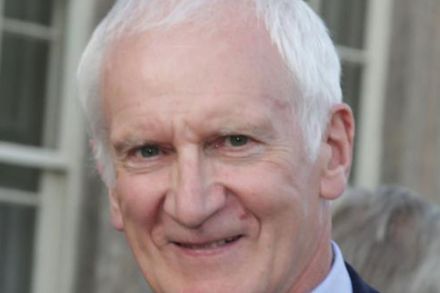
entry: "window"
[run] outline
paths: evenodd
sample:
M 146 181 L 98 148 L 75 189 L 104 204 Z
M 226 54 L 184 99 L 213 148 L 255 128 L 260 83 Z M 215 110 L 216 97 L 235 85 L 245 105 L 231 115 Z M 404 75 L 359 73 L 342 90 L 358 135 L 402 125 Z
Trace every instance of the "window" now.
M 75 217 L 80 217 L 76 208 L 80 192 L 80 163 L 84 149 L 83 128 L 74 102 L 73 77 L 80 51 L 90 31 L 91 5 L 89 0 L 0 0 L 0 293 L 42 293 L 69 292 L 73 276 L 75 231 Z M 78 16 L 82 17 L 78 24 Z
M 336 43 L 342 62 L 342 84 L 344 99 L 352 108 L 356 117 L 357 127 L 355 158 L 351 180 L 353 184 L 371 187 L 375 186 L 378 182 L 380 174 L 380 163 L 382 116 L 384 93 L 384 85 L 387 68 L 387 60 L 390 23 L 386 22 L 391 19 L 391 0 L 308 0 L 312 7 L 321 15 L 328 26 L 333 39 Z
M 39 206 L 39 199 L 41 168 L 30 161 L 21 164 L 13 156 L 21 157 L 16 148 L 20 145 L 32 147 L 24 152 L 31 154 L 33 149 L 38 150 L 49 146 L 50 142 L 43 135 L 53 130 L 45 125 L 45 120 L 50 91 L 48 89 L 57 83 L 54 79 L 49 81 L 51 60 L 57 57 L 56 46 L 59 39 L 53 19 L 54 5 L 52 0 L 29 1 L 21 0 L 1 0 L 1 18 L 0 91 L 0 139 L 2 147 L 0 169 L 0 236 L 2 240 L 0 247 L 0 292 L 11 293 L 28 293 L 31 289 L 33 260 L 34 258 L 36 223 Z

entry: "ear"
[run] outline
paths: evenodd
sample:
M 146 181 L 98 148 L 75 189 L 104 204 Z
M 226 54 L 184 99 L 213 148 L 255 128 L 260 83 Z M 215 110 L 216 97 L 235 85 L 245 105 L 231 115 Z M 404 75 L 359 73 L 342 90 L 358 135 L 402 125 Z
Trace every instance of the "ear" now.
M 122 231 L 124 226 L 123 222 L 123 218 L 121 212 L 119 200 L 117 194 L 114 187 L 107 186 L 108 188 L 108 195 L 110 203 L 111 221 L 114 228 L 120 231 Z M 103 178 L 103 167 L 102 163 L 97 160 L 95 160 L 97 170 L 101 178 Z M 96 158 L 97 147 L 96 146 L 96 142 L 94 139 L 90 139 L 89 144 L 93 152 L 93 154 Z
M 121 211 L 120 202 L 118 198 L 117 193 L 114 188 L 109 188 L 109 192 L 108 192 L 110 204 L 111 220 L 113 227 L 117 230 L 122 231 L 124 228 L 124 224 L 122 215 Z
M 332 200 L 337 198 L 342 194 L 346 187 L 350 171 L 352 160 L 354 137 L 354 120 L 352 112 L 349 106 L 345 104 L 338 104 L 332 108 L 326 131 L 323 137 L 321 152 L 322 163 L 322 167 L 320 187 L 320 191 L 321 197 L 328 200 Z
M 96 168 L 102 180 L 103 176 L 103 172 L 104 168 L 101 162 L 97 160 L 97 144 L 95 140 L 93 138 L 89 140 L 89 144 L 91 149 L 92 149 L 92 152 L 95 159 Z

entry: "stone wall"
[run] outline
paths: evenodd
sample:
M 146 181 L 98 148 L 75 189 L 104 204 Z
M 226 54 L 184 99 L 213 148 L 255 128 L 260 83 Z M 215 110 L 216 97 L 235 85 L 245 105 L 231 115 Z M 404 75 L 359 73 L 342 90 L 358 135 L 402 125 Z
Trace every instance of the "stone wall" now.
M 391 47 L 390 54 L 390 68 L 385 109 L 385 120 L 383 142 L 384 147 L 382 168 L 382 179 L 384 183 L 397 183 L 408 187 L 432 202 L 440 203 L 440 1 L 436 0 L 395 0 L 394 10 Z

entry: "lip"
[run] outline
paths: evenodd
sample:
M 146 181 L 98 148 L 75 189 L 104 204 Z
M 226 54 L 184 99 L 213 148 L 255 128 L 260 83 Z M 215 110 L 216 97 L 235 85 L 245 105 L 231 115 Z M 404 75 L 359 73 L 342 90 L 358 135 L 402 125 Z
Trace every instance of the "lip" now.
M 171 243 L 176 250 L 181 253 L 185 255 L 194 256 L 212 256 L 224 253 L 232 249 L 241 243 L 244 237 L 240 234 L 235 236 L 227 237 L 215 240 L 205 241 L 172 241 Z

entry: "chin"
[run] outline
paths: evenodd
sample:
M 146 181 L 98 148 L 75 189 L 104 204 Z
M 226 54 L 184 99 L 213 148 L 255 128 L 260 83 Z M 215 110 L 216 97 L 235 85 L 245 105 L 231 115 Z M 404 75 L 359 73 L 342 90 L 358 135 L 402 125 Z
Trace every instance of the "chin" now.
M 208 270 L 203 275 L 198 273 L 191 274 L 191 269 L 185 272 L 176 272 L 172 273 L 168 272 L 161 275 L 156 275 L 154 280 L 147 278 L 151 287 L 153 288 L 155 293 L 227 293 L 231 292 L 236 293 L 266 293 L 279 292 L 280 290 L 275 288 L 271 288 L 269 280 L 266 279 L 267 276 L 260 276 L 257 278 L 251 275 L 238 273 L 232 275 L 228 274 L 219 274 L 219 272 L 213 272 Z

